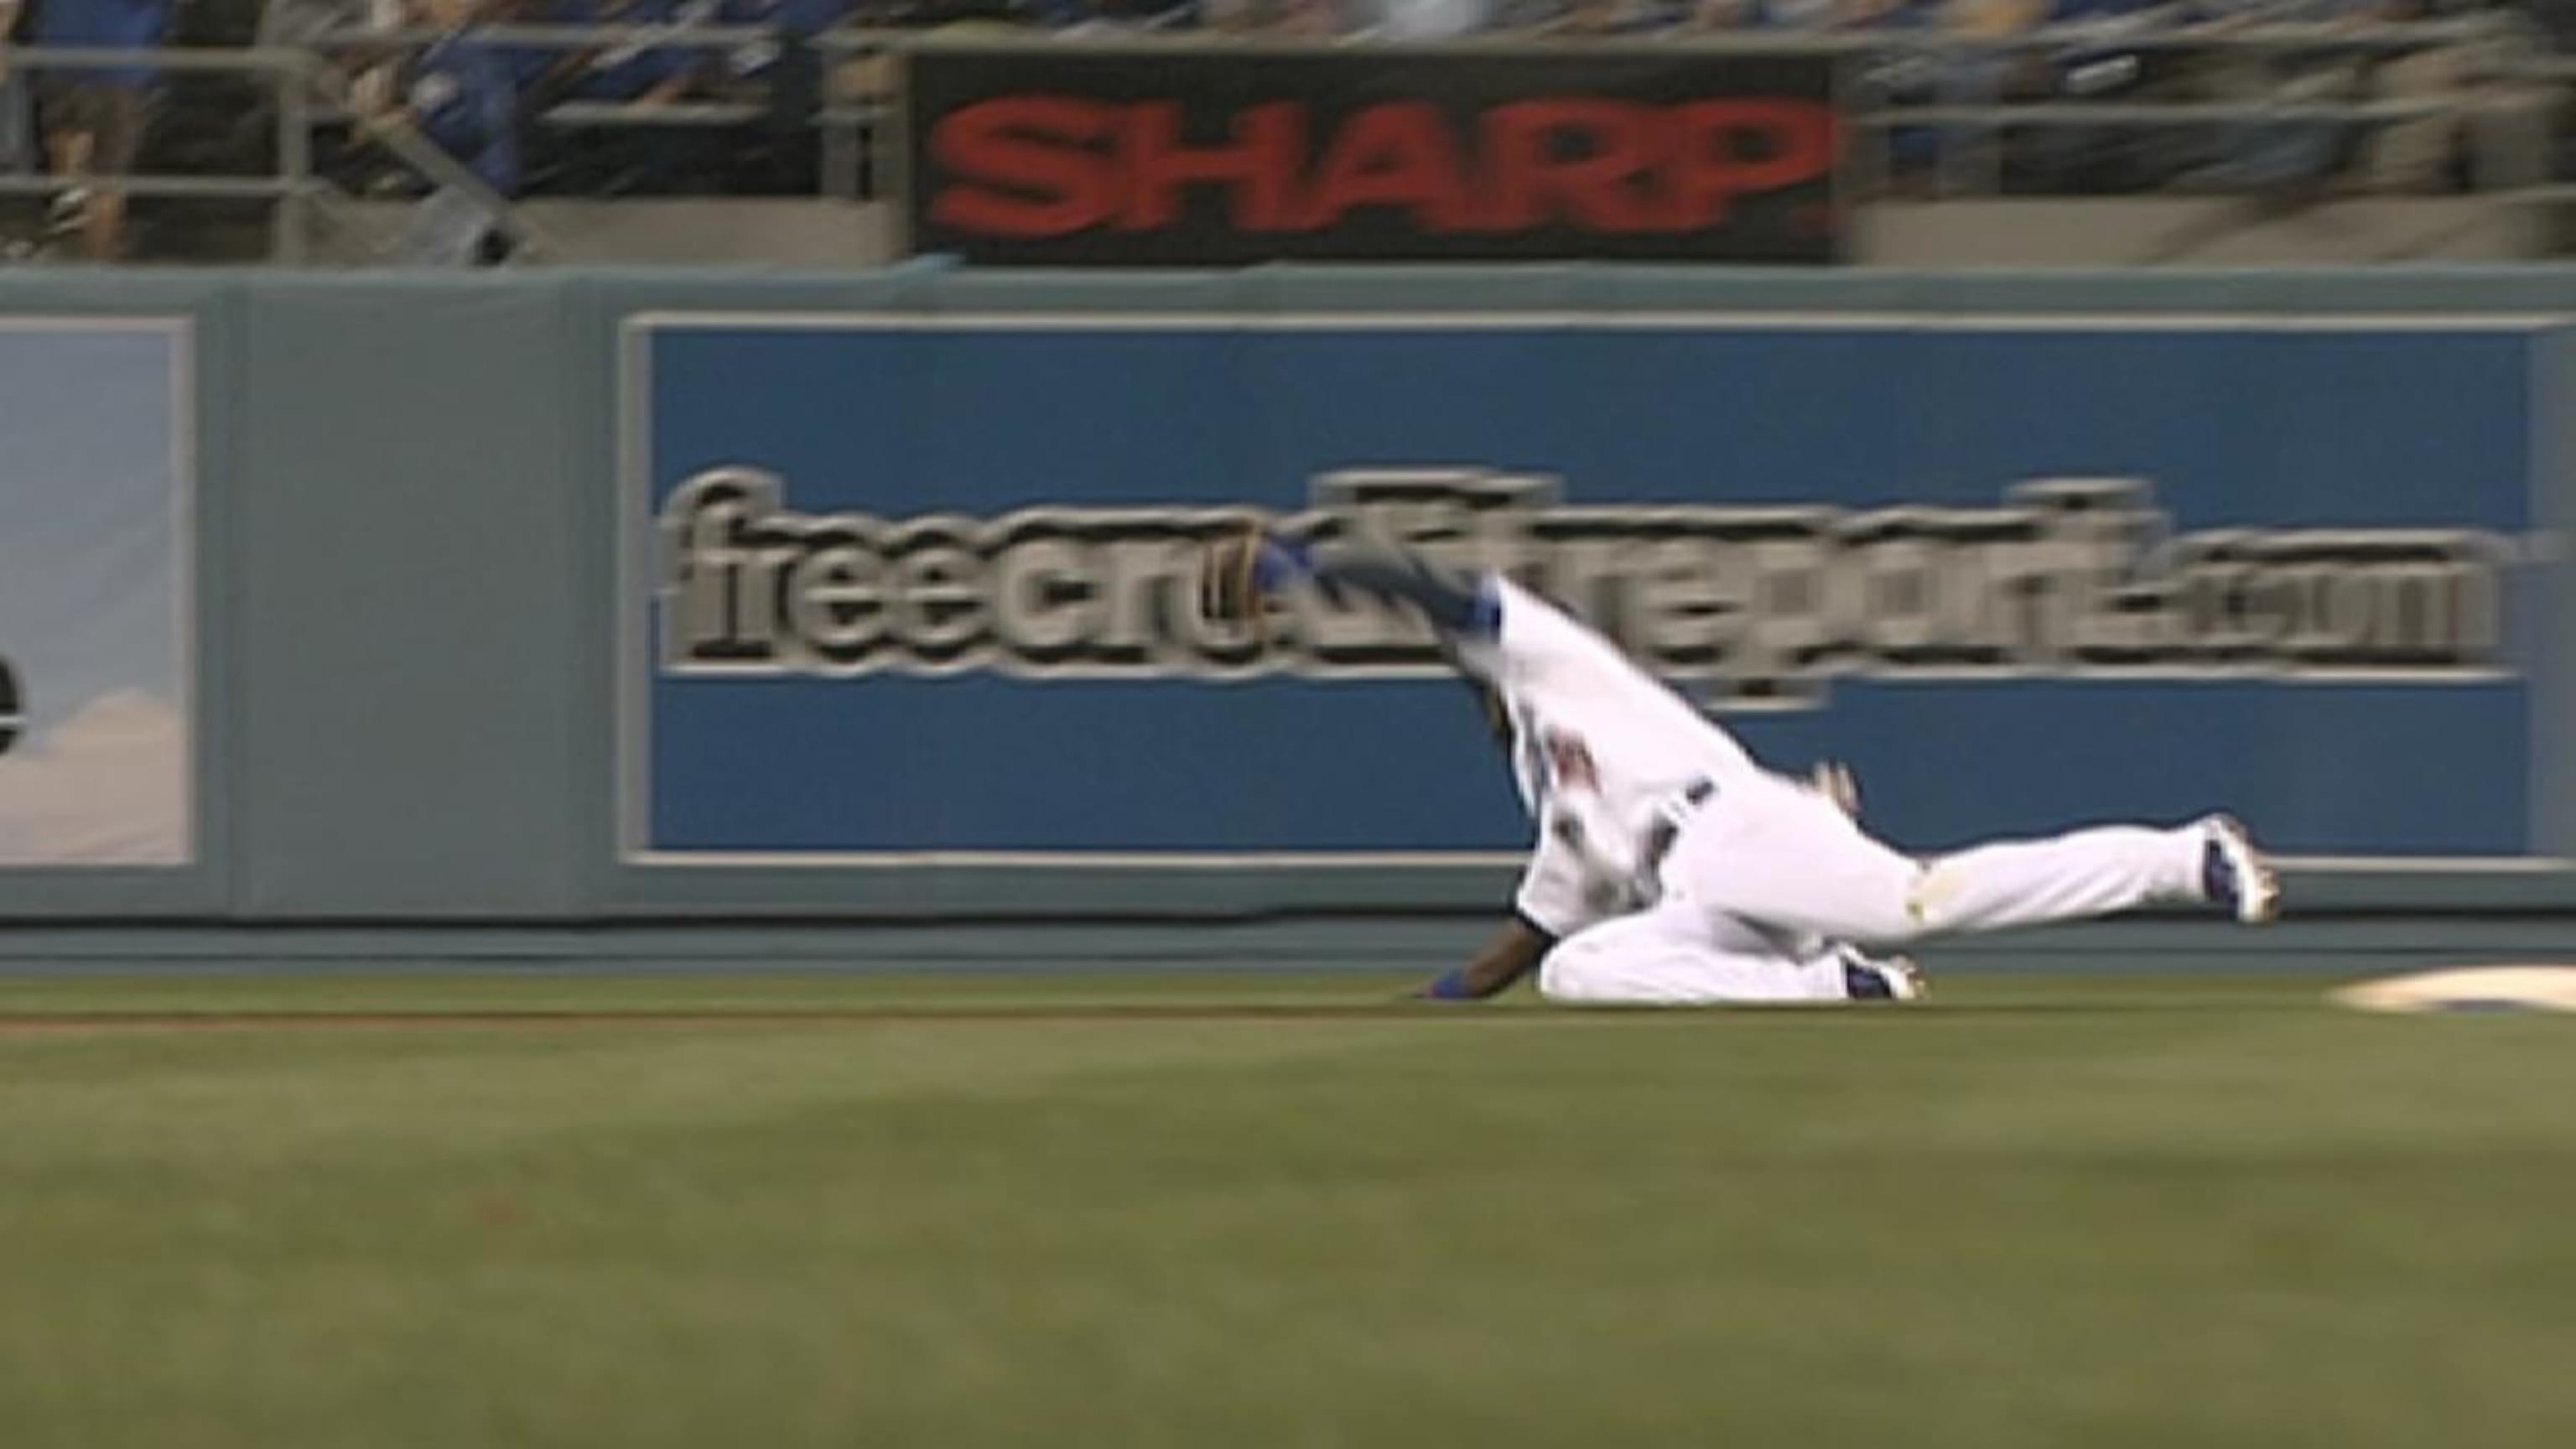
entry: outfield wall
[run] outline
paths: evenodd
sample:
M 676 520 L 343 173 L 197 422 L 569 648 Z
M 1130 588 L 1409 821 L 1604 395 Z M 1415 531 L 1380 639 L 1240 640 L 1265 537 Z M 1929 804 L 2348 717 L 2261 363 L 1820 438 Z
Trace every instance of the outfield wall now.
M 2236 808 L 2298 859 L 2297 899 L 2325 912 L 2490 912 L 2576 909 L 2576 797 L 2566 427 L 2576 272 L 1934 276 L 1576 268 L 1077 277 L 998 274 L 0 277 L 0 379 L 14 379 L 16 476 L 0 485 L 0 656 L 23 674 L 25 726 L 0 771 L 1 913 L 17 918 L 558 923 L 818 917 L 1205 916 L 1484 908 L 1501 899 L 1523 825 L 1471 710 L 1403 621 L 1341 609 L 1304 614 L 1268 646 L 1196 619 L 1183 572 L 1196 541 L 1259 510 L 1320 530 L 1363 528 L 1527 573 L 1597 617 L 1783 763 L 1852 758 L 1885 833 L 1923 847 L 2082 819 Z M 119 790 L 169 766 L 175 794 Z M 116 618 L 97 644 L 62 621 Z

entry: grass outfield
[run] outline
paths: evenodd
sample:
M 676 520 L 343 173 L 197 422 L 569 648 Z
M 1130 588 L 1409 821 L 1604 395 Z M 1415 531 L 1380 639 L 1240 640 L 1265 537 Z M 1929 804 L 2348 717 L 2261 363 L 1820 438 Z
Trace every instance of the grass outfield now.
M 2320 981 L 1948 981 L 1928 1008 L 1666 1015 L 1386 1006 L 1394 982 L 415 979 L 0 983 L 0 1432 L 8 1446 L 404 1446 L 1516 1445 L 2301 1446 L 2576 1444 L 2576 1019 L 2357 1017 L 2319 1006 Z

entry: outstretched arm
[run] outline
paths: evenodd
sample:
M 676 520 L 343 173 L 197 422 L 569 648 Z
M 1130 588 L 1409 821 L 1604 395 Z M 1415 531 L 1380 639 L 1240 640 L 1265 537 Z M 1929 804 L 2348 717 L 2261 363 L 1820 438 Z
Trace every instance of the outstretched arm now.
M 1553 945 L 1555 939 L 1515 915 L 1467 964 L 1446 972 L 1414 993 L 1421 998 L 1440 1000 L 1478 1000 L 1498 995 L 1530 972 Z

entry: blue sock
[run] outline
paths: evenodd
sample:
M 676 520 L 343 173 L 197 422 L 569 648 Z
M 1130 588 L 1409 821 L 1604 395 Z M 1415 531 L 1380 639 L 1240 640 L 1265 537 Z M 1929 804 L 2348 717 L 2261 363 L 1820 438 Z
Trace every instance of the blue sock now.
M 1883 972 L 1877 968 L 1845 960 L 1843 967 L 1847 996 L 1854 1000 L 1893 1000 L 1896 994 Z

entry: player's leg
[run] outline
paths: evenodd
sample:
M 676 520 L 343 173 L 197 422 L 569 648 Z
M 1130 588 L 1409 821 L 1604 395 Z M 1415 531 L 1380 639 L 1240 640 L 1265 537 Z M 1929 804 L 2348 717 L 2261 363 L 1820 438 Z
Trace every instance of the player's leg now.
M 2218 905 L 2249 925 L 2267 921 L 2277 912 L 2278 882 L 2240 827 L 2226 817 L 2211 817 L 2176 829 L 2128 825 L 2087 828 L 2046 839 L 1986 845 L 1929 860 L 1915 888 L 1915 908 L 1930 931 L 1969 932 L 2093 918 L 2159 902 L 2203 902 Z
M 1822 795 L 1777 777 L 1759 776 L 1727 782 L 1685 814 L 1657 873 L 1662 901 L 1702 911 L 1714 930 L 1727 919 L 1752 920 L 1785 933 L 1876 943 L 1904 941 L 1920 933 L 1905 908 L 1922 867 L 1865 834 L 1855 822 Z
M 1824 946 L 1799 953 L 1778 935 L 1739 921 L 1713 922 L 1690 910 L 1657 908 L 1599 923 L 1560 942 L 1540 964 L 1539 990 L 1549 1002 L 1568 1005 L 1684 1006 L 1759 1003 L 1913 999 L 1922 995 L 1921 977 L 1910 962 L 1873 960 L 1848 947 Z
M 1711 913 L 1753 920 L 1781 929 L 1886 946 L 1938 934 L 1977 932 L 2090 919 L 2158 902 L 2206 901 L 2220 905 L 2248 924 L 2269 919 L 2277 905 L 2277 884 L 2255 848 L 2236 824 L 2218 816 L 2173 830 L 2124 825 L 2086 829 L 2046 839 L 1991 844 L 1923 861 L 1907 857 L 1868 835 L 1823 793 L 1774 777 L 1759 777 L 1724 785 L 1684 823 L 1661 872 L 1665 895 Z

